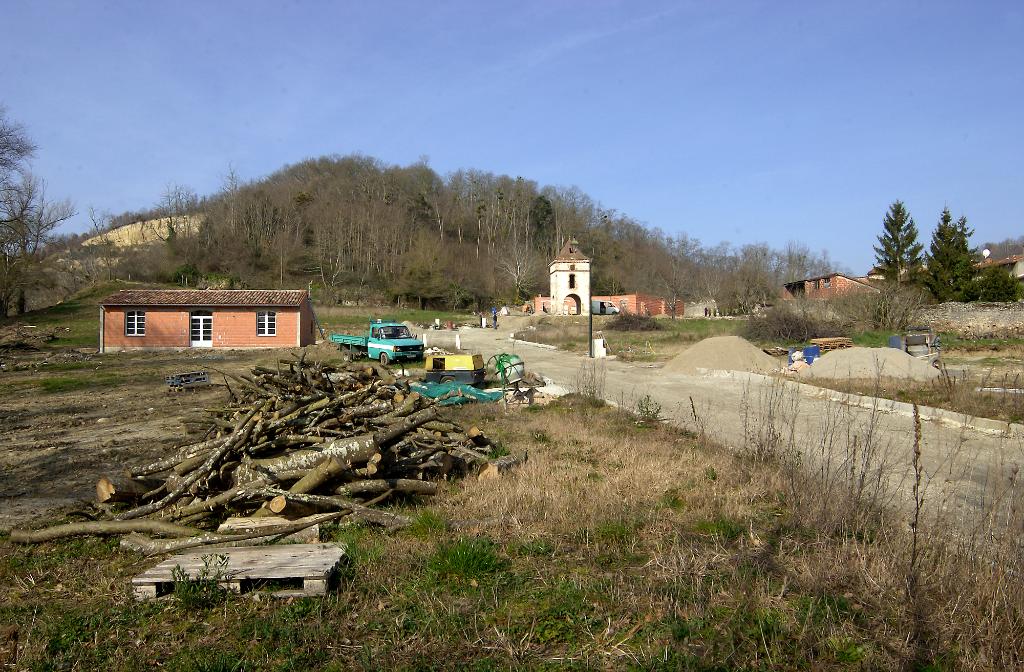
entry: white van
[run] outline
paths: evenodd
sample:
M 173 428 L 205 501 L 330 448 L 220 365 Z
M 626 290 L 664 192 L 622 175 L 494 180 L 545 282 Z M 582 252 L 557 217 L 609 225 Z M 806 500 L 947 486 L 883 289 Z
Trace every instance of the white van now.
M 613 302 L 600 300 L 592 300 L 591 311 L 594 314 L 599 314 L 606 315 L 617 314 L 621 311 Z

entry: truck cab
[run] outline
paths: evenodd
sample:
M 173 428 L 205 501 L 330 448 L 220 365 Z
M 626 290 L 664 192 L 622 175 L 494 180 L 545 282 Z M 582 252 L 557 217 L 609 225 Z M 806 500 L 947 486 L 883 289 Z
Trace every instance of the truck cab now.
M 407 326 L 399 322 L 379 322 L 371 323 L 367 343 L 367 356 L 374 359 L 378 359 L 383 365 L 391 361 L 406 360 L 418 360 L 422 358 L 424 346 L 422 342 L 414 337 Z
M 423 341 L 415 338 L 406 325 L 396 322 L 385 322 L 379 319 L 370 322 L 366 336 L 357 336 L 346 334 L 332 334 L 330 340 L 340 345 L 341 349 L 353 355 L 361 355 L 376 359 L 386 365 L 393 361 L 422 359 L 424 347 Z

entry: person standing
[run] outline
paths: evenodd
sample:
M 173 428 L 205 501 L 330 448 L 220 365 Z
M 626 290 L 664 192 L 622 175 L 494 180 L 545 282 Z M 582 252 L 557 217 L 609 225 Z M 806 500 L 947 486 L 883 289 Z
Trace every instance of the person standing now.
M 492 319 L 493 327 L 496 331 L 498 323 L 498 311 L 496 307 L 492 306 L 491 312 L 492 314 Z

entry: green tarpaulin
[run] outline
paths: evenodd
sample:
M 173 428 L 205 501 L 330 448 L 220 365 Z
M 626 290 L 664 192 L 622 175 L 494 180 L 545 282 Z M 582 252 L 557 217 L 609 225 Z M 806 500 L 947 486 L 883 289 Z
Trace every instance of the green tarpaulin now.
M 412 389 L 424 396 L 434 399 L 440 399 L 439 404 L 444 406 L 451 405 L 458 405 L 475 402 L 487 403 L 496 402 L 502 399 L 503 395 L 501 391 L 486 392 L 466 384 L 456 383 L 440 383 L 420 382 L 409 385 Z

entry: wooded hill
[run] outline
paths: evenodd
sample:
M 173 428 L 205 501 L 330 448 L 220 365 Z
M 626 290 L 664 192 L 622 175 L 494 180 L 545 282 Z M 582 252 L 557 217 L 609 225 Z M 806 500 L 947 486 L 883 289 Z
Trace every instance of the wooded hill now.
M 289 166 L 246 185 L 230 174 L 219 192 L 202 198 L 185 187 L 170 187 L 152 210 L 109 218 L 97 231 L 128 222 L 166 217 L 167 231 L 160 243 L 129 250 L 112 250 L 96 244 L 67 251 L 91 268 L 84 258 L 108 257 L 96 273 L 137 280 L 228 283 L 237 286 L 285 287 L 311 284 L 324 302 L 384 299 L 459 309 L 497 301 L 511 303 L 547 289 L 547 263 L 568 236 L 575 236 L 594 260 L 593 287 L 595 293 L 647 292 L 680 299 L 716 298 L 725 310 L 742 311 L 774 296 L 784 281 L 834 269 L 826 254 L 815 254 L 799 243 L 780 251 L 764 245 L 707 247 L 684 234 L 669 235 L 602 206 L 575 187 L 541 186 L 527 179 L 463 169 L 441 177 L 423 161 L 400 168 L 363 155 L 320 157 Z M 183 235 L 176 223 L 198 214 L 203 220 L 196 235 Z

